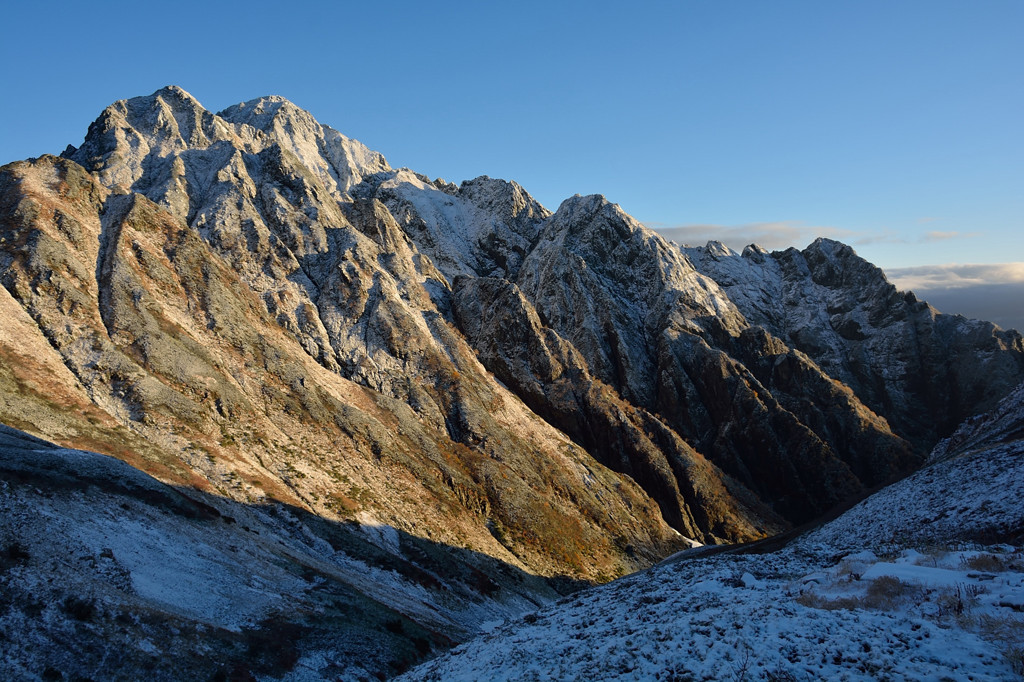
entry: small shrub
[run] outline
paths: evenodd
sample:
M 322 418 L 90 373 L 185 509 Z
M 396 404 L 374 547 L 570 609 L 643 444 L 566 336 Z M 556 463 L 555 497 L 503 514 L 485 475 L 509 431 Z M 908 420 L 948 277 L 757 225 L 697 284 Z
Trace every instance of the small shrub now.
M 964 613 L 965 607 L 961 592 L 958 590 L 951 592 L 945 592 L 939 595 L 936 601 L 939 616 L 951 615 L 960 616 Z
M 966 569 L 980 572 L 995 573 L 1000 573 L 1008 570 L 1007 560 L 1003 557 L 992 554 L 978 554 L 962 560 L 961 565 Z
M 892 576 L 882 576 L 871 581 L 866 591 L 864 599 L 864 605 L 869 608 L 878 609 L 888 609 L 894 606 L 900 598 L 912 591 L 909 585 Z
M 1024 647 L 1012 647 L 1005 652 L 1004 656 L 1009 663 L 1014 673 L 1019 676 L 1024 677 Z

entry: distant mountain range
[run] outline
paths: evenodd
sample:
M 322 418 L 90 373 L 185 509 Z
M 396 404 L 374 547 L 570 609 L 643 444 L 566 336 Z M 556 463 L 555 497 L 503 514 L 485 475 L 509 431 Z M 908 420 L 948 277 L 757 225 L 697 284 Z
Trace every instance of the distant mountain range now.
M 520 614 L 578 587 L 631 573 L 689 546 L 759 540 L 811 520 L 919 468 L 934 445 L 970 416 L 992 409 L 1024 379 L 1024 342 L 1017 332 L 936 312 L 839 242 L 820 239 L 803 251 L 676 247 L 600 196 L 572 197 L 551 213 L 516 183 L 483 177 L 457 185 L 399 168 L 280 97 L 264 97 L 212 114 L 181 88 L 112 103 L 91 126 L 81 147 L 0 167 L 0 422 L 6 424 L 1 498 L 10 510 L 2 577 L 15 593 L 0 618 L 5 633 L 46 612 L 32 645 L 0 644 L 8 664 L 30 675 L 136 676 L 285 675 L 299 664 L 324 677 L 390 674 L 468 637 L 486 622 Z M 116 674 L 103 667 L 116 629 L 138 645 Z M 31 596 L 47 573 L 61 578 L 44 602 Z M 267 641 L 284 637 L 289 657 L 258 653 Z M 72 631 L 96 645 L 93 654 L 72 655 Z M 122 464 L 60 448 L 113 455 Z M 136 545 L 167 553 L 143 558 Z M 88 570 L 70 570 L 65 553 Z M 188 599 L 194 590 L 220 597 Z

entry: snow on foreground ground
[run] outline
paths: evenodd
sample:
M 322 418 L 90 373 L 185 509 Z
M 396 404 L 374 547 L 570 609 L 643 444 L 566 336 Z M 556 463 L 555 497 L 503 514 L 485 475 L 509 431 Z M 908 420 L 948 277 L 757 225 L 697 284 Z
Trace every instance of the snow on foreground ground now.
M 407 673 L 401 680 L 863 680 L 1011 680 L 1024 678 L 1024 441 L 1011 435 L 972 451 L 945 452 L 944 459 L 869 498 L 834 521 L 775 552 L 684 557 L 575 596 L 513 622 L 507 623 Z
M 537 578 L 497 572 L 490 596 L 476 587 L 489 559 L 413 538 L 387 526 L 329 522 L 290 505 L 250 505 L 166 485 L 110 456 L 60 447 L 0 424 L 0 680 L 207 680 L 212 679 L 371 680 L 406 669 L 434 646 L 463 640 L 487 622 L 510 618 L 554 599 L 558 593 Z
M 667 565 L 591 591 L 495 630 L 411 671 L 400 680 L 875 680 L 1008 680 L 1020 671 L 1024 600 L 1024 557 L 1019 550 L 999 546 L 986 551 L 938 549 L 926 554 L 908 551 L 892 558 L 865 551 L 837 558 L 791 550 L 768 555 L 724 556 Z

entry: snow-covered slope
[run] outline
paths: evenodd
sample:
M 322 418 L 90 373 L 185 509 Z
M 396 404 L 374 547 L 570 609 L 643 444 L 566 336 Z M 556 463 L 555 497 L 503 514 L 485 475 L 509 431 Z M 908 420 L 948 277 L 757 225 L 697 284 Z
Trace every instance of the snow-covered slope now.
M 731 552 L 703 558 L 699 551 L 685 552 L 661 566 L 585 592 L 496 629 L 403 676 L 401 680 L 638 680 L 723 679 L 808 680 L 943 679 L 1010 680 L 1024 675 L 1024 455 L 1024 391 L 1018 389 L 991 414 L 965 427 L 978 439 L 990 438 L 986 447 L 952 454 L 870 497 L 844 515 L 772 553 Z
M 810 546 L 818 543 L 837 548 L 865 547 L 884 548 L 888 545 L 917 546 L 936 543 L 975 542 L 1024 544 L 1024 383 L 990 411 L 968 420 L 948 439 L 938 445 L 924 468 L 863 501 L 842 516 L 800 539 L 799 546 Z
M 462 617 L 461 605 L 426 600 L 418 590 L 464 582 L 468 551 L 481 594 L 517 575 L 538 576 L 549 591 L 597 583 L 646 567 L 685 546 L 758 539 L 814 517 L 920 465 L 933 441 L 952 430 L 948 405 L 969 405 L 980 389 L 988 401 L 1010 390 L 1024 359 L 1020 342 L 981 325 L 888 325 L 927 308 L 893 292 L 844 246 L 824 241 L 791 263 L 750 249 L 763 266 L 764 294 L 751 297 L 599 196 L 571 197 L 552 214 L 514 182 L 483 177 L 456 185 L 388 165 L 384 158 L 280 97 L 262 97 L 213 114 L 179 87 L 111 104 L 92 125 L 81 148 L 0 167 L 0 422 L 69 447 L 104 452 L 213 507 L 237 505 L 258 516 L 269 507 L 302 519 L 272 528 L 302 553 L 311 526 L 336 529 L 353 548 L 349 558 L 371 564 L 397 547 L 455 558 L 422 566 L 417 554 L 397 561 L 418 578 L 380 596 L 417 622 L 453 622 L 440 647 L 469 636 L 481 621 Z M 248 627 L 271 601 L 305 610 L 306 588 L 257 563 L 275 586 L 236 621 L 210 620 L 219 627 Z M 887 332 L 835 359 L 806 340 L 856 337 L 860 318 Z M 56 515 L 105 518 L 106 491 L 91 484 Z M 227 557 L 208 535 L 167 527 L 158 534 L 172 544 L 177 531 L 204 557 Z M 410 662 L 426 654 L 419 629 L 392 633 Z M 931 425 L 912 444 L 890 429 L 890 421 Z M 723 250 L 715 256 L 745 277 L 740 258 Z M 167 559 L 177 569 L 140 585 L 165 583 L 188 567 Z M 112 512 L 146 547 L 142 531 L 115 508 Z M 16 502 L 31 511 L 30 488 L 17 489 Z M 383 638 L 374 660 L 396 662 Z M 231 603 L 250 593 L 210 588 Z M 225 574 L 199 570 L 202 584 L 216 583 Z M 854 350 L 878 359 L 851 365 Z M 919 404 L 905 387 L 928 388 Z M 44 498 L 54 483 L 37 471 Z M 42 540 L 30 555 L 57 552 Z
M 994 548 L 921 553 L 911 551 L 882 558 L 865 551 L 827 558 L 789 553 L 766 556 L 724 556 L 663 566 L 589 591 L 496 629 L 397 679 L 445 682 L 485 680 L 800 680 L 1012 680 L 1021 672 L 1022 627 L 1019 610 L 1024 603 L 1024 556 L 1017 550 Z M 971 566 L 992 567 L 982 574 Z
M 7 679 L 47 679 L 45 670 L 54 670 L 70 678 L 117 679 L 208 679 L 218 673 L 280 676 L 295 668 L 317 679 L 354 679 L 395 672 L 436 647 L 442 649 L 478 630 L 485 623 L 520 614 L 559 596 L 546 582 L 471 551 L 439 546 L 382 524 L 333 523 L 286 504 L 242 504 L 187 488 L 167 486 L 110 456 L 61 448 L 0 424 L 0 666 Z

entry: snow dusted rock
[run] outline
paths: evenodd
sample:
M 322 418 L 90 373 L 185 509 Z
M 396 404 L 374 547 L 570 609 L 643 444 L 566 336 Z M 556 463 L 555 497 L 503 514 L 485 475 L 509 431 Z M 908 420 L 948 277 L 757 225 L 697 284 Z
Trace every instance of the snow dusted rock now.
M 739 537 L 761 537 L 785 525 L 748 490 L 705 460 L 657 417 L 624 401 L 613 388 L 591 376 L 580 353 L 552 329 L 543 327 L 536 312 L 515 284 L 502 279 L 465 277 L 456 280 L 454 312 L 456 321 L 480 354 L 481 362 L 524 400 L 531 409 L 574 439 L 605 465 L 636 480 L 657 501 L 666 520 L 686 536 L 707 543 Z
M 257 131 L 256 139 L 262 131 L 265 140 L 271 140 L 285 150 L 293 153 L 303 167 L 311 171 L 320 178 L 328 190 L 345 197 L 350 189 L 372 174 L 391 170 L 383 156 L 355 140 L 350 139 L 328 126 L 321 125 L 306 111 L 279 96 L 270 96 L 235 105 L 217 114 L 230 123 L 248 125 Z
M 783 516 L 796 521 L 806 520 L 859 491 L 911 468 L 918 460 L 881 420 L 804 356 L 790 352 L 781 342 L 750 330 L 745 319 L 717 283 L 699 273 L 679 251 L 601 196 L 568 199 L 546 224 L 517 279 L 524 296 L 534 304 L 541 319 L 573 345 L 587 361 L 595 377 L 615 388 L 626 400 L 653 413 L 717 465 L 771 503 Z
M 151 194 L 158 192 L 172 204 L 171 194 L 185 198 L 204 193 L 224 168 L 225 151 L 229 159 L 236 150 L 246 154 L 257 154 L 275 146 L 295 157 L 301 166 L 315 175 L 332 194 L 343 195 L 366 176 L 391 169 L 383 156 L 315 121 L 309 113 L 280 97 L 266 97 L 235 105 L 216 115 L 206 110 L 188 93 L 176 86 L 168 86 L 151 95 L 119 101 L 107 108 L 91 126 L 83 145 L 68 156 L 98 175 L 104 185 L 122 190 L 142 191 L 157 201 Z M 168 179 L 170 184 L 153 182 Z
M 758 554 L 756 546 L 721 552 L 684 552 L 654 568 L 578 594 L 492 630 L 398 678 L 404 682 L 440 680 L 593 679 L 941 679 L 1010 680 L 1020 677 L 1024 633 L 1019 616 L 1024 597 L 1024 522 L 1020 501 L 1024 496 L 1024 391 L 1018 389 L 989 414 L 963 425 L 939 461 L 877 493 L 833 521 L 778 550 Z
M 365 191 L 384 203 L 417 247 L 451 280 L 460 275 L 492 276 L 514 278 L 537 236 L 542 222 L 550 213 L 523 190 L 517 183 L 483 177 L 461 183 L 458 188 L 438 187 L 424 177 L 405 169 L 373 179 Z
M 759 325 L 814 360 L 826 374 L 848 385 L 863 403 L 886 418 L 895 432 L 911 441 L 920 450 L 927 450 L 969 416 L 990 409 L 1024 378 L 1024 342 L 1018 332 L 1000 330 L 989 323 L 941 314 L 909 293 L 899 292 L 886 280 L 882 271 L 858 257 L 851 247 L 828 239 L 818 239 L 802 252 L 794 249 L 768 254 L 758 247 L 749 247 L 740 255 L 717 243 L 684 250 L 698 270 L 716 280 L 752 324 Z
M 914 425 L 944 422 L 975 398 L 1004 392 L 1021 363 L 1020 337 L 938 315 L 878 282 L 872 269 L 832 242 L 783 257 L 750 247 L 740 256 L 717 246 L 687 256 L 599 196 L 569 198 L 553 215 L 515 183 L 483 177 L 456 185 L 398 168 L 280 97 L 263 97 L 213 114 L 178 87 L 108 106 L 77 150 L 3 166 L 0 176 L 0 421 L 67 446 L 105 452 L 162 481 L 238 509 L 287 508 L 310 524 L 333 523 L 353 545 L 352 561 L 404 552 L 396 570 L 412 580 L 387 594 L 388 603 L 410 606 L 392 627 L 406 664 L 468 635 L 483 619 L 461 619 L 461 606 L 430 592 L 474 574 L 480 616 L 509 615 L 509 575 L 530 574 L 544 595 L 635 571 L 693 543 L 750 540 L 815 516 L 869 487 L 914 468 L 921 456 L 890 431 L 886 418 L 923 443 L 935 434 Z M 399 664 L 377 641 L 359 640 L 374 653 L 373 674 L 394 674 Z M 276 603 L 303 604 L 307 590 L 299 581 L 270 590 Z M 275 529 L 284 544 L 309 533 L 290 522 Z M 63 511 L 106 507 L 86 491 Z M 472 551 L 473 562 L 454 561 L 449 571 L 442 557 Z M 317 532 L 311 542 L 325 553 L 334 536 Z M 333 675 L 328 661 L 310 659 L 301 665 Z M 920 337 L 926 358 L 909 354 L 909 340 Z M 411 550 L 442 558 L 428 566 Z

